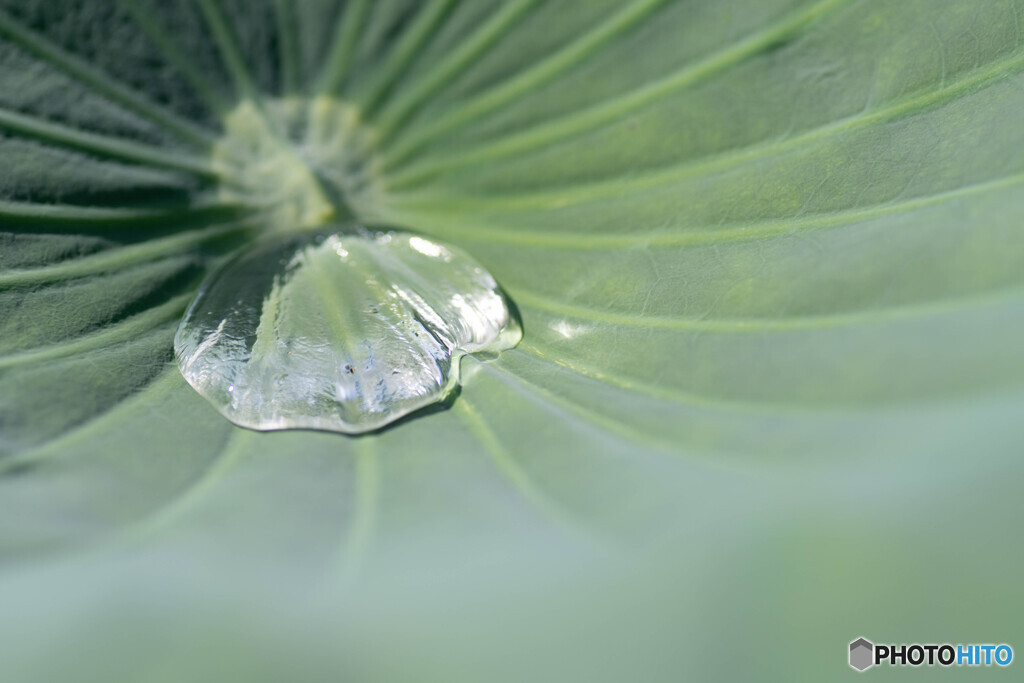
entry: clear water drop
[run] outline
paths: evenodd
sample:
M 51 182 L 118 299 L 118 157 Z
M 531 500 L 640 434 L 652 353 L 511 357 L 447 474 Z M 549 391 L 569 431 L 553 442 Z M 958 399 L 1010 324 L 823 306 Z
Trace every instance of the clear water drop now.
M 493 277 L 465 252 L 431 239 L 397 231 L 377 232 L 349 229 L 278 238 L 261 244 L 225 265 L 204 283 L 176 333 L 175 352 L 182 375 L 192 386 L 234 424 L 258 430 L 301 428 L 357 433 L 378 429 L 415 410 L 443 400 L 458 382 L 459 359 L 466 353 L 500 352 L 517 345 L 522 332 Z

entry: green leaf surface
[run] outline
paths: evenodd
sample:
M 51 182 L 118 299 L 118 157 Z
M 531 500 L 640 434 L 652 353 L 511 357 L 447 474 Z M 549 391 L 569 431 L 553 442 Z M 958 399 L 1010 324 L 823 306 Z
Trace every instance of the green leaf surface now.
M 1024 407 L 1024 51 L 1021 2 L 837 0 L 173 0 L 0 0 L 0 552 L 0 679 L 5 681 L 360 680 L 831 680 L 847 674 L 846 645 L 860 635 L 876 642 L 1021 642 L 1021 411 Z M 174 329 L 204 276 L 265 232 L 302 227 L 325 200 L 288 194 L 316 173 L 361 221 L 430 234 L 464 249 L 489 270 L 519 309 L 525 339 L 496 359 L 463 359 L 461 393 L 449 404 L 361 438 L 304 431 L 257 433 L 233 427 L 183 381 L 171 357 Z M 290 102 L 312 102 L 308 144 L 292 149 L 269 121 Z M 293 188 L 273 174 L 304 164 Z

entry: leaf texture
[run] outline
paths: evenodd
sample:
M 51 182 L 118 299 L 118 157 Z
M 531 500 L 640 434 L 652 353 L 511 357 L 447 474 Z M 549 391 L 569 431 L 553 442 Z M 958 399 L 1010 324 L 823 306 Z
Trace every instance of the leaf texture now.
M 1020 550 L 1015 546 L 1024 399 L 1024 149 L 1022 3 L 845 0 L 691 1 L 377 0 L 3 0 L 0 4 L 0 476 L 0 627 L 8 680 L 159 680 L 281 680 L 280 673 L 419 680 L 627 679 L 837 677 L 844 671 L 843 646 L 863 633 L 899 642 L 1019 640 Z M 490 271 L 519 308 L 525 341 L 495 360 L 464 359 L 462 391 L 451 404 L 360 439 L 310 432 L 254 433 L 232 427 L 183 382 L 170 357 L 174 328 L 204 275 L 267 228 L 266 206 L 225 198 L 214 152 L 231 111 L 245 98 L 262 104 L 284 97 L 330 97 L 354 107 L 371 136 L 375 193 L 351 202 L 357 219 L 433 235 L 462 247 Z M 953 597 L 944 611 L 932 597 L 983 582 L 974 601 Z M 732 659 L 722 635 L 752 644 L 750 661 Z M 189 623 L 217 652 L 183 637 Z

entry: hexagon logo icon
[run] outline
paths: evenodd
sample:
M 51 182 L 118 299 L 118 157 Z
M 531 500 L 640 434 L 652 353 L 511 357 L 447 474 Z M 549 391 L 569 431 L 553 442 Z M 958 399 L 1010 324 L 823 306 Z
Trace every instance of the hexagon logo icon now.
M 862 672 L 873 665 L 873 644 L 864 638 L 859 638 L 849 644 L 849 665 L 858 671 Z

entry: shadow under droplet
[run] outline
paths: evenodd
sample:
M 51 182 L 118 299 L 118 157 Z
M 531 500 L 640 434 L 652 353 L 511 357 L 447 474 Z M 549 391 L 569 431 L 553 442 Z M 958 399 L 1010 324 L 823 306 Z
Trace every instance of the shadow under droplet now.
M 418 420 L 432 416 L 450 410 L 458 398 L 462 391 L 461 385 L 456 385 L 445 399 L 407 414 L 388 424 L 373 430 L 359 434 L 345 435 L 354 438 L 361 438 L 371 436 L 378 436 Z

